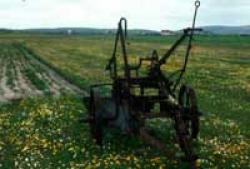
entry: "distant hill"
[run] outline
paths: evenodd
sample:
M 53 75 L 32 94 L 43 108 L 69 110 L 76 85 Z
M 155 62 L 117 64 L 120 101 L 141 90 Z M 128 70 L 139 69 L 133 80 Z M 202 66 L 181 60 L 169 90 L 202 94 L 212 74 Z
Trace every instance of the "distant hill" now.
M 53 28 L 29 29 L 17 30 L 1 29 L 0 27 L 0 32 L 6 33 L 7 32 L 19 32 L 36 33 L 55 34 L 70 34 L 91 35 L 99 35 L 114 34 L 116 33 L 116 29 L 106 29 L 86 28 L 76 28 L 66 27 L 64 28 Z M 248 26 L 205 26 L 201 27 L 203 30 L 202 34 L 208 34 L 229 35 L 250 35 L 250 25 Z M 127 32 L 131 35 L 161 35 L 160 31 L 149 30 L 143 29 L 132 29 Z M 175 31 L 176 34 L 180 33 L 180 31 Z
M 13 30 L 7 29 L 1 29 L 0 27 L 0 33 L 9 33 L 13 32 Z
M 203 29 L 204 33 L 216 34 L 225 35 L 233 35 L 231 34 L 238 35 L 250 35 L 250 25 L 248 26 L 208 26 L 200 27 Z
M 18 31 L 25 32 L 41 33 L 56 34 L 74 34 L 91 35 L 99 35 L 110 34 L 114 34 L 116 33 L 116 29 L 105 29 L 87 28 L 55 28 L 51 29 L 30 29 L 20 30 Z M 140 29 L 133 29 L 128 31 L 128 33 L 132 35 L 159 35 L 161 34 L 157 31 Z

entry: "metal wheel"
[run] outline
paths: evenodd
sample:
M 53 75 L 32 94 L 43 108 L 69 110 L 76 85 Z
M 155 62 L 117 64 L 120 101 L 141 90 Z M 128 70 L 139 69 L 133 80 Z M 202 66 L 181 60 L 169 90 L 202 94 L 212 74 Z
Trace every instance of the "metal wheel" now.
M 184 153 L 185 155 L 184 160 L 187 161 L 190 167 L 190 168 L 194 169 L 198 168 L 196 166 L 196 161 L 198 158 L 198 156 L 194 154 L 191 144 L 189 134 L 185 123 L 180 112 L 181 111 L 176 111 L 174 116 L 175 124 L 176 133 L 179 145 L 181 149 Z
M 199 117 L 200 115 L 198 109 L 196 95 L 194 89 L 185 85 L 184 85 L 180 88 L 179 99 L 179 103 L 182 108 L 181 114 L 182 112 L 182 117 L 186 126 L 190 139 L 196 139 L 198 135 L 199 131 L 200 122 L 199 121 Z
M 96 110 L 98 103 L 98 97 L 96 93 L 92 90 L 91 90 L 90 94 L 89 105 L 89 109 L 88 114 L 89 112 L 89 117 L 91 120 L 89 122 L 90 126 L 90 130 L 92 137 L 97 141 L 95 142 L 99 145 L 102 145 L 102 119 L 96 115 Z

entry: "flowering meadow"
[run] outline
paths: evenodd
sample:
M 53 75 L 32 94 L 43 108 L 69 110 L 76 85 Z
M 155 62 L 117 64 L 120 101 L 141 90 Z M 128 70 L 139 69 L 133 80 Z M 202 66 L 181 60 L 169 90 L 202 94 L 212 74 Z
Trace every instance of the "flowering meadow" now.
M 54 97 L 49 95 L 20 99 L 7 103 L 1 104 L 0 109 L 0 168 L 6 169 L 15 168 L 21 169 L 34 168 L 62 169 L 66 168 L 75 169 L 79 168 L 88 169 L 141 169 L 174 169 L 187 168 L 186 164 L 181 161 L 182 154 L 174 138 L 174 131 L 172 121 L 165 119 L 156 119 L 147 121 L 147 125 L 155 136 L 159 137 L 166 143 L 169 153 L 164 155 L 157 149 L 146 144 L 138 137 L 132 137 L 124 135 L 118 130 L 112 129 L 105 129 L 104 142 L 103 147 L 98 147 L 90 136 L 88 124 L 79 123 L 79 119 L 85 117 L 87 113 L 82 100 L 83 95 L 65 93 Z M 185 80 L 196 89 L 200 109 L 203 113 L 201 120 L 201 130 L 198 139 L 193 143 L 199 158 L 196 165 L 206 169 L 230 169 L 234 168 L 241 169 L 250 169 L 250 124 L 250 37 L 221 37 L 205 36 L 196 38 Z M 112 50 L 113 38 L 100 36 L 71 36 L 56 36 L 19 34 L 21 35 L 5 35 L 2 39 L 23 43 L 31 49 L 40 57 L 51 64 L 67 77 L 70 77 L 75 84 L 87 90 L 88 86 L 93 83 L 108 81 L 108 77 L 104 74 L 103 70 Z M 174 37 L 131 37 L 130 53 L 134 56 L 146 56 L 152 48 L 160 49 L 161 54 L 170 44 Z M 169 66 L 173 69 L 179 60 L 172 59 L 173 64 Z

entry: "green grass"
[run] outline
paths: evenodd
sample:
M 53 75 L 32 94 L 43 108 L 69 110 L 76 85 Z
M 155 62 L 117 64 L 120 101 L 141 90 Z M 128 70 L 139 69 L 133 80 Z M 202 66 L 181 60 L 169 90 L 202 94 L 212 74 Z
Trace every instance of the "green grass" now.
M 7 82 L 6 82 L 8 86 L 12 89 L 15 87 L 14 80 L 15 76 L 14 78 L 15 74 L 14 76 L 14 69 L 15 71 L 12 60 L 8 60 L 9 62 L 7 64 L 6 68 L 6 72 L 5 76 L 7 77 Z
M 79 124 L 77 120 L 87 112 L 77 96 L 62 96 L 58 98 L 47 97 L 34 99 L 27 99 L 19 102 L 1 106 L 0 111 L 0 139 L 0 160 L 1 168 L 15 168 L 15 165 L 25 169 L 35 165 L 39 168 L 118 168 L 186 168 L 178 159 L 174 160 L 166 157 L 157 150 L 144 144 L 140 139 L 121 135 L 116 131 L 109 131 L 104 140 L 104 149 L 102 150 L 95 145 L 89 134 L 89 129 L 87 125 Z M 250 130 L 249 126 L 250 112 L 250 37 L 228 36 L 202 36 L 195 38 L 194 47 L 187 70 L 184 81 L 193 86 L 197 91 L 200 109 L 204 112 L 201 122 L 201 132 L 196 147 L 200 157 L 200 165 L 204 168 L 249 168 L 250 140 Z M 113 36 L 57 36 L 18 34 L 1 35 L 0 40 L 21 43 L 30 50 L 30 54 L 39 58 L 78 85 L 87 88 L 89 84 L 110 81 L 108 74 L 104 74 L 104 69 L 113 49 Z M 171 43 L 177 37 L 147 37 L 130 37 L 129 53 L 131 58 L 130 62 L 135 63 L 136 58 L 148 56 L 153 49 L 158 49 L 161 55 L 170 47 Z M 170 151 L 180 152 L 171 140 L 173 131 L 171 122 L 157 119 L 148 124 L 166 143 Z M 172 71 L 182 62 L 181 56 L 184 51 L 183 45 L 164 69 Z
M 49 91 L 49 89 L 47 83 L 39 78 L 36 73 L 35 71 L 30 68 L 27 68 L 23 70 L 23 72 L 25 75 L 32 83 L 38 90 L 45 91 Z
M 1 51 L 2 57 L 1 55 L 2 61 L 2 66 L 5 66 L 6 64 L 5 75 L 1 74 L 2 76 L 6 76 L 6 85 L 7 85 L 12 89 L 14 89 L 15 85 L 14 81 L 15 81 L 17 73 L 15 68 L 13 60 L 9 57 L 11 52 L 11 49 L 13 49 L 9 46 L 6 47 L 5 45 L 1 45 L 0 49 Z M 2 49 L 7 49 L 5 50 Z

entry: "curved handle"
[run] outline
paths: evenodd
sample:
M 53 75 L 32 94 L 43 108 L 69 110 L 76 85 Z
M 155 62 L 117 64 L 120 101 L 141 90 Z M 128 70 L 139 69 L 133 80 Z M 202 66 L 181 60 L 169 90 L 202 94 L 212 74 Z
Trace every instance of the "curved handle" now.
M 122 30 L 123 25 L 124 27 L 124 36 L 126 40 L 127 38 L 127 19 L 125 17 L 121 17 L 119 22 L 119 26 Z

